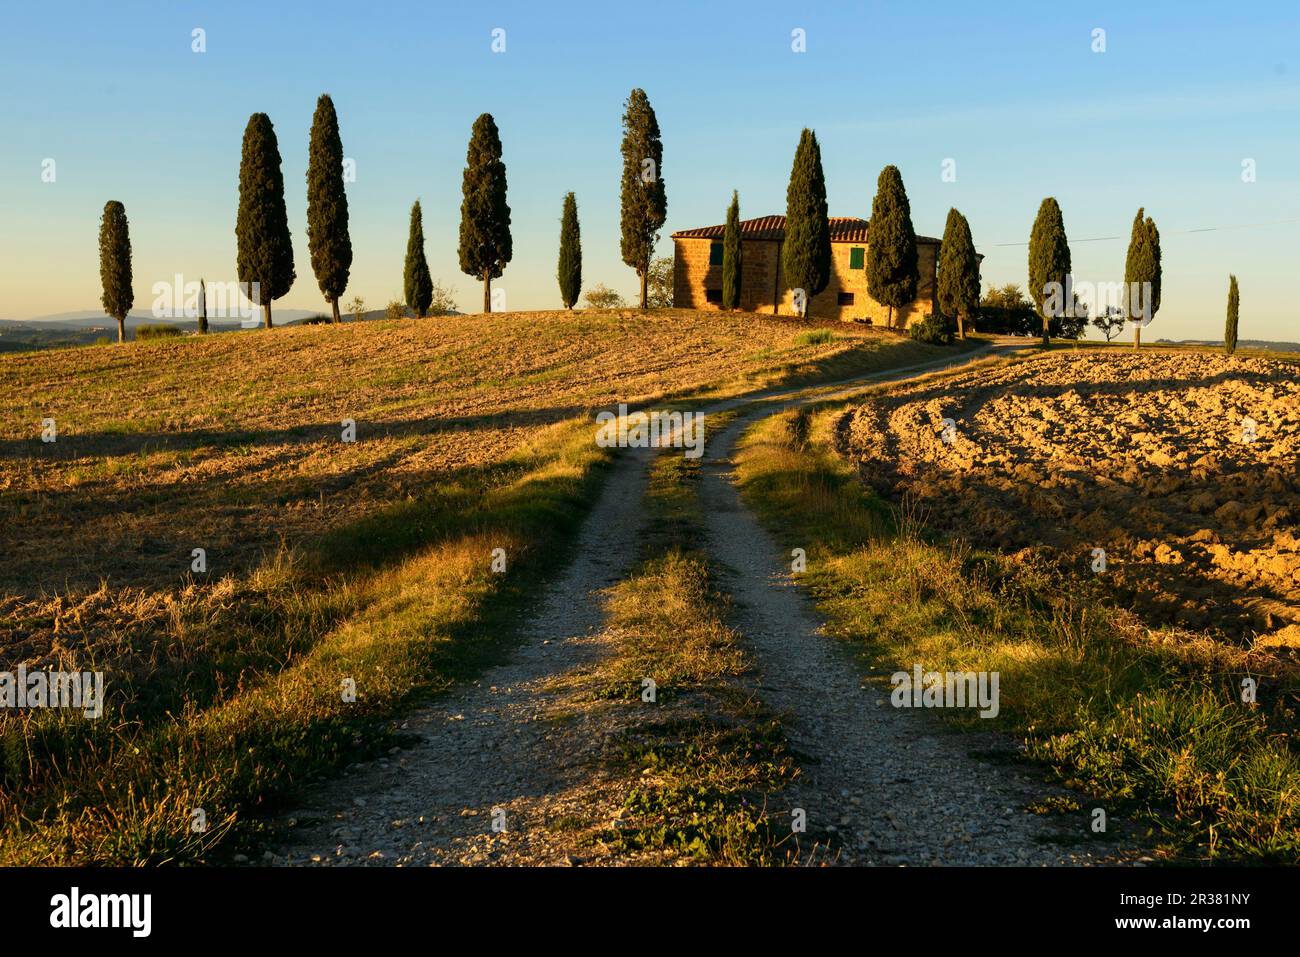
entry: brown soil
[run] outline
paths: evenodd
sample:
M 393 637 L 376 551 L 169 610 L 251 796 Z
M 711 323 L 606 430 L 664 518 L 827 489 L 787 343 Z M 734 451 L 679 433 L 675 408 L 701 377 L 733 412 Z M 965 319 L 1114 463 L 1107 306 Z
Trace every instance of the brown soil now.
M 1116 601 L 1132 607 L 1151 625 L 1178 625 L 1293 651 L 1300 647 L 1300 487 L 1295 470 L 1300 447 L 1300 369 L 1286 362 L 1194 352 L 1077 351 L 972 373 L 892 392 L 858 407 L 841 422 L 841 438 L 865 479 L 887 495 L 918 500 L 930 524 L 973 541 L 1011 549 L 1039 546 L 1075 572 L 1093 576 L 1097 548 L 1106 552 L 1106 580 Z M 1245 419 L 1255 420 L 1254 438 L 1248 441 Z M 944 419 L 953 420 L 948 442 L 944 440 Z

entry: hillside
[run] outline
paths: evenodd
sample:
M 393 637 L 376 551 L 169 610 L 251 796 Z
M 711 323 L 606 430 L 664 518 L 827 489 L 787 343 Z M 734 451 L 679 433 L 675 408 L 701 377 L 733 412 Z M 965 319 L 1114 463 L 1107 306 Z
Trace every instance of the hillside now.
M 594 446 L 590 413 L 622 402 L 641 403 L 724 384 L 731 393 L 785 380 L 830 377 L 947 354 L 896 336 L 849 328 L 811 336 L 808 325 L 758 316 L 663 311 L 652 314 L 532 313 L 312 327 L 1 356 L 0 485 L 5 516 L 0 528 L 0 666 L 94 667 L 108 674 L 106 720 L 88 726 L 58 712 L 2 720 L 6 758 L 0 813 L 15 828 L 18 810 L 42 822 L 4 852 L 10 860 L 68 860 L 65 835 L 81 835 L 74 859 L 127 862 L 168 856 L 201 858 L 244 813 L 377 743 L 373 720 L 395 712 L 409 695 L 436 690 L 480 667 L 508 635 L 510 610 L 549 571 L 591 498 L 607 452 Z M 178 808 L 201 806 L 224 826 L 195 836 Z M 343 676 L 363 689 L 355 705 L 340 704 L 337 688 Z M 491 574 L 488 558 L 498 546 L 509 556 L 509 576 Z M 57 441 L 40 441 L 45 419 L 56 422 Z M 342 441 L 343 420 L 354 420 L 356 442 Z

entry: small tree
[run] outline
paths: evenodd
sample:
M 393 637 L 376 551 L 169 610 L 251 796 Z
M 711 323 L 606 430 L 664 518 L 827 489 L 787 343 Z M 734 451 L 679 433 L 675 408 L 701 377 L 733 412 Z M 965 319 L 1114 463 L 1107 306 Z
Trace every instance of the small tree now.
M 353 317 L 355 321 L 359 322 L 363 320 L 365 312 L 365 303 L 364 299 L 358 296 L 354 296 L 348 307 L 348 311 Z
M 723 241 L 722 286 L 722 308 L 730 310 L 738 309 L 740 305 L 741 277 L 742 273 L 742 246 L 740 232 L 740 217 L 737 191 L 733 190 L 733 198 L 727 212 Z
M 322 94 L 318 99 L 310 134 L 307 176 L 307 215 L 309 248 L 313 270 L 322 293 L 331 307 L 334 323 L 341 322 L 338 300 L 346 289 L 353 256 L 348 227 L 348 208 L 343 177 L 343 152 L 336 113 L 330 96 Z
M 1237 345 L 1238 333 L 1239 291 L 1236 275 L 1230 275 L 1230 280 L 1228 296 L 1224 346 L 1225 354 L 1230 355 L 1234 354 Z
M 893 164 L 884 168 L 879 175 L 867 233 L 867 278 L 869 295 L 889 308 L 887 324 L 892 327 L 892 313 L 895 308 L 902 308 L 915 300 L 919 281 L 918 252 L 915 232 L 910 216 L 910 206 L 899 170 Z
M 1053 197 L 1043 199 L 1032 229 L 1028 253 L 1029 293 L 1042 320 L 1042 343 L 1047 346 L 1050 340 L 1050 320 L 1054 318 L 1052 304 L 1059 302 L 1064 309 L 1070 289 L 1071 256 L 1060 207 Z M 1060 294 L 1053 296 L 1048 289 L 1054 285 Z
M 444 284 L 439 280 L 435 280 L 432 285 L 432 298 L 429 311 L 432 316 L 444 316 L 453 314 L 457 311 L 456 294 L 455 288 Z
M 385 311 L 385 318 L 390 321 L 400 320 L 406 318 L 406 309 L 403 303 L 395 298 L 389 301 Z
M 500 277 L 512 257 L 511 214 L 507 199 L 507 179 L 498 129 L 492 116 L 484 112 L 474 122 L 467 153 L 466 166 L 463 173 L 459 252 L 460 265 L 463 272 L 483 281 L 483 313 L 491 312 L 491 280 Z
M 413 203 L 410 214 L 408 241 L 404 270 L 404 292 L 406 304 L 410 307 L 416 318 L 423 318 L 428 310 L 432 300 L 432 282 L 424 250 L 424 236 L 422 226 L 422 212 L 419 200 Z
M 1091 324 L 1103 334 L 1107 342 L 1122 332 L 1126 321 L 1125 312 L 1121 307 L 1111 305 L 1107 307 L 1097 316 L 1092 319 Z
M 198 304 L 198 309 L 197 326 L 199 335 L 208 333 L 208 325 L 206 309 L 206 293 L 205 282 L 201 277 Z
M 598 283 L 587 291 L 584 296 L 589 308 L 600 310 L 608 310 L 624 308 L 626 304 L 622 296 L 616 291 L 608 288 L 602 283 Z
M 656 115 L 644 91 L 635 87 L 628 96 L 622 121 L 624 134 L 621 146 L 623 165 L 621 184 L 621 253 L 623 262 L 636 270 L 641 286 L 641 310 L 649 309 L 649 274 L 659 231 L 665 222 L 667 209 L 666 191 L 662 171 L 662 141 Z
M 1143 218 L 1144 209 L 1140 207 L 1134 219 L 1126 260 L 1125 273 L 1126 295 L 1125 299 L 1126 313 L 1134 323 L 1134 348 L 1140 348 L 1141 328 L 1153 318 L 1159 307 L 1162 268 L 1158 229 L 1151 217 Z
M 237 275 L 249 299 L 263 306 L 265 328 L 272 328 L 271 302 L 289 292 L 296 277 L 291 239 L 284 199 L 284 186 L 277 140 L 269 117 L 263 113 L 254 113 L 248 122 L 243 139 L 239 188 L 239 205 L 236 228 L 237 248 Z
M 940 311 L 955 320 L 958 337 L 964 338 L 967 324 L 976 314 L 979 308 L 980 288 L 979 261 L 966 218 L 954 208 L 949 211 L 939 256 L 937 275 L 937 294 Z
M 651 263 L 647 287 L 647 301 L 650 308 L 671 308 L 674 304 L 674 261 L 672 257 L 660 257 L 655 259 Z
M 102 290 L 101 302 L 106 313 L 118 322 L 118 343 L 125 342 L 125 319 L 133 305 L 132 270 L 132 253 L 129 235 L 129 225 L 123 205 L 120 201 L 108 201 L 102 213 L 99 235 L 100 267 Z
M 1034 305 L 1025 298 L 1018 285 L 1012 283 L 999 287 L 989 287 L 979 304 L 979 323 L 982 330 L 993 333 L 1027 336 L 1035 334 L 1038 317 Z
M 569 191 L 564 198 L 561 221 L 559 259 L 557 269 L 557 275 L 563 306 L 570 311 L 578 301 L 581 293 L 582 256 L 580 230 L 575 194 Z
M 787 202 L 784 239 L 781 248 L 781 265 L 787 288 L 803 291 L 802 303 L 795 301 L 801 317 L 806 317 L 813 297 L 826 288 L 830 278 L 831 249 L 824 173 L 822 167 L 819 144 L 813 131 L 804 127 L 797 148 L 787 189 Z

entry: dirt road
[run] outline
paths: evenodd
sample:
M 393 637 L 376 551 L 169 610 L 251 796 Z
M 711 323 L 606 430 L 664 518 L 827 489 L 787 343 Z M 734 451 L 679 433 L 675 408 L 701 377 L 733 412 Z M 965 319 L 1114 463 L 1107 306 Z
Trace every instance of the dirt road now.
M 321 786 L 292 816 L 292 840 L 267 855 L 267 862 L 295 864 L 574 864 L 564 832 L 542 822 L 617 815 L 617 796 L 600 780 L 601 748 L 630 718 L 623 703 L 593 702 L 584 678 L 613 644 L 604 627 L 599 592 L 628 573 L 635 558 L 651 452 L 629 449 L 618 461 L 580 535 L 575 559 L 553 586 L 510 661 L 410 717 L 406 724 L 419 743 Z M 768 403 L 747 412 L 710 440 L 704 489 L 710 548 L 738 605 L 736 624 L 759 662 L 761 695 L 786 714 L 787 730 L 806 763 L 806 780 L 794 795 L 814 828 L 839 830 L 845 842 L 833 863 L 1045 863 L 1075 860 L 1084 855 L 1053 847 L 1041 821 L 1022 811 L 1028 784 L 1017 775 L 970 758 L 967 744 L 926 723 L 878 704 L 879 693 L 861 689 L 856 666 L 824 637 L 812 608 L 782 574 L 782 553 L 738 500 L 728 459 L 739 430 L 782 405 Z M 705 409 L 706 417 L 772 396 L 808 402 L 810 390 L 789 389 L 717 403 Z M 851 379 L 845 392 L 954 364 L 948 361 Z

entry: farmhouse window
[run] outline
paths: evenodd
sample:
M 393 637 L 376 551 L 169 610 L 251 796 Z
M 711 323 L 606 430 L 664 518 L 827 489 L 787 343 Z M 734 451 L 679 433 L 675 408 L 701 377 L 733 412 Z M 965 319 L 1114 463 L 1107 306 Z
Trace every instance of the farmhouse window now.
M 709 264 L 712 266 L 723 265 L 723 244 L 720 242 L 712 242 L 710 249 L 710 257 Z
M 843 306 L 853 305 L 855 300 L 855 295 L 851 292 L 839 292 L 838 294 L 837 301 L 838 305 Z
M 708 303 L 721 304 L 722 300 L 722 289 L 706 289 L 706 300 Z
M 850 258 L 849 267 L 852 269 L 863 269 L 865 258 L 865 247 L 852 247 L 850 251 Z

